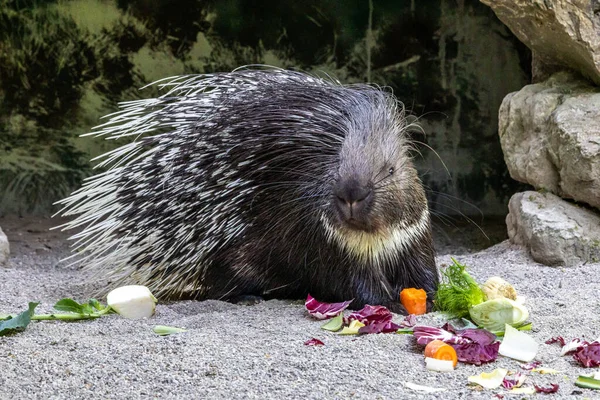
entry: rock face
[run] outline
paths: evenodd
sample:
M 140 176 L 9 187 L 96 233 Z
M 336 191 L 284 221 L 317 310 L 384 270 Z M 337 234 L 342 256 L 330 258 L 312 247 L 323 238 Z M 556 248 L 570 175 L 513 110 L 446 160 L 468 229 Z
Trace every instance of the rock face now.
M 600 208 L 600 88 L 595 88 L 567 73 L 557 73 L 545 82 L 526 86 L 518 92 L 512 93 L 505 97 L 499 112 L 499 134 L 505 160 L 512 178 L 544 190 Z
M 558 65 L 576 70 L 600 85 L 600 1 L 593 0 L 481 0 L 481 2 L 491 7 L 502 22 L 507 25 L 516 36 L 533 51 L 536 62 L 551 66 Z M 536 68 L 541 71 L 547 68 Z
M 9 243 L 7 237 L 4 233 L 0 227 L 0 266 L 6 265 L 7 263 L 10 252 L 9 247 Z
M 510 242 L 522 245 L 529 249 L 533 258 L 538 262 L 548 265 L 562 265 L 571 266 L 600 260 L 600 215 L 594 212 L 567 202 L 552 194 L 529 191 L 515 194 L 509 202 L 509 213 L 506 220 Z

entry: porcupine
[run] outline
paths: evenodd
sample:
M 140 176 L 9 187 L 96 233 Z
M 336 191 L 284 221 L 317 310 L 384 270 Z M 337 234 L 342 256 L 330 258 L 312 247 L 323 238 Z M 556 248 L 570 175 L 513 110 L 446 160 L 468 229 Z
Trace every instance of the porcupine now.
M 309 293 L 321 301 L 333 302 L 354 299 L 351 306 L 384 305 L 400 313 L 399 292 L 406 287 L 424 288 L 430 300 L 438 283 L 427 202 L 424 191 L 411 159 L 404 108 L 391 93 L 367 84 L 344 85 L 334 80 L 282 69 L 242 69 L 231 72 L 170 78 L 154 83 L 169 91 L 158 98 L 121 102 L 121 109 L 91 134 L 112 138 L 135 137 L 133 141 L 106 154 L 100 165 L 109 169 L 86 180 L 80 189 L 62 201 L 64 215 L 79 215 L 63 227 L 85 227 L 72 238 L 84 264 L 96 269 L 112 284 L 146 284 L 159 298 L 234 299 L 249 295 L 270 298 L 303 298 Z

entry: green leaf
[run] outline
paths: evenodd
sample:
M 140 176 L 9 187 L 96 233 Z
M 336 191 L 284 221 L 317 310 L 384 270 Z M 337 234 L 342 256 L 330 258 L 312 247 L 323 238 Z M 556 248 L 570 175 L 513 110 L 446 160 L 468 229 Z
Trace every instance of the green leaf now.
M 452 257 L 453 264 L 447 267 L 441 271 L 441 280 L 438 286 L 435 298 L 435 305 L 437 310 L 445 312 L 459 318 L 468 317 L 470 308 L 485 301 L 483 292 L 476 281 L 472 278 L 466 270 L 466 266 L 461 264 Z
M 96 299 L 93 298 L 89 300 L 87 306 L 88 304 L 91 308 L 92 306 L 93 311 L 101 311 L 105 309 L 107 307 L 103 305 Z
M 593 389 L 600 389 L 600 380 L 596 379 L 595 379 L 591 377 L 580 375 L 575 382 L 574 382 L 576 386 L 584 388 Z
M 525 306 L 507 298 L 495 298 L 476 305 L 470 308 L 469 312 L 472 320 L 478 325 L 490 331 L 501 331 L 507 323 L 512 326 L 522 326 L 529 316 L 529 312 Z
M 80 303 L 70 298 L 63 298 L 57 302 L 54 306 L 56 310 L 73 313 L 87 315 L 91 315 L 100 312 L 103 314 L 106 313 L 106 306 L 102 305 L 99 301 L 95 299 L 91 299 L 86 303 Z
M 54 306 L 56 310 L 75 313 L 84 314 L 88 314 L 90 313 L 85 306 L 81 304 L 70 298 L 63 298 L 57 302 Z
M 341 329 L 343 324 L 343 317 L 342 312 L 335 317 L 330 319 L 328 322 L 321 326 L 321 330 L 322 329 L 330 331 L 335 332 Z
M 532 323 L 530 322 L 526 322 L 521 325 L 519 325 L 515 326 L 516 329 L 520 331 L 531 331 L 532 329 Z M 505 332 L 503 331 L 490 331 L 498 337 L 503 337 Z
M 28 310 L 19 314 L 15 317 L 5 321 L 0 322 L 0 336 L 2 336 L 18 332 L 25 330 L 28 325 L 31 321 L 31 318 L 34 314 L 35 309 L 39 303 L 33 302 L 29 302 Z
M 159 335 L 164 336 L 179 333 L 185 332 L 188 330 L 181 328 L 173 327 L 158 325 L 153 328 L 154 332 Z

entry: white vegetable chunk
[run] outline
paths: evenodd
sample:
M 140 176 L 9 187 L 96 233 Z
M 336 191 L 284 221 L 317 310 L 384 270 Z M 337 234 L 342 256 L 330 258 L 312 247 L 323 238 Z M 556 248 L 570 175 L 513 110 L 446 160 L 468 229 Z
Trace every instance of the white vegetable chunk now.
M 495 389 L 501 385 L 505 377 L 509 370 L 503 368 L 499 368 L 489 373 L 484 372 L 479 375 L 475 376 L 468 376 L 468 382 L 477 384 L 487 389 Z
M 532 337 L 518 330 L 507 324 L 506 323 L 504 337 L 499 348 L 499 354 L 524 362 L 529 362 L 533 360 L 537 353 L 539 345 Z
M 138 319 L 150 317 L 154 314 L 155 309 L 156 299 L 147 287 L 139 285 L 130 285 L 117 288 L 108 293 L 107 298 L 107 304 L 114 310 L 122 316 L 129 319 Z
M 428 370 L 440 372 L 450 372 L 454 370 L 453 360 L 441 360 L 433 358 L 427 357 L 425 359 L 426 367 Z

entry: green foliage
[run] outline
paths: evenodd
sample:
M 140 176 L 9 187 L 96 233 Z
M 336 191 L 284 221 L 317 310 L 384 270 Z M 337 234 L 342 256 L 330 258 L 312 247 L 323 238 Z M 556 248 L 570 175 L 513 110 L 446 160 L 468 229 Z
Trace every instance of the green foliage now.
M 165 336 L 173 334 L 182 333 L 187 331 L 186 329 L 175 327 L 166 326 L 160 325 L 158 325 L 153 328 L 153 331 L 157 334 L 161 336 Z
M 23 331 L 28 326 L 31 321 L 31 318 L 34 314 L 35 309 L 39 303 L 34 302 L 30 302 L 27 310 L 13 317 L 10 317 L 4 321 L 0 322 L 0 336 L 3 336 Z
M 470 308 L 475 305 L 482 303 L 484 300 L 484 294 L 477 282 L 470 276 L 466 270 L 466 266 L 459 263 L 453 258 L 453 264 L 442 270 L 442 279 L 438 287 L 435 299 L 435 306 L 437 310 L 446 312 L 458 318 L 468 317 Z
M 9 204 L 19 204 L 19 212 L 27 212 L 39 209 L 49 209 L 52 203 L 68 194 L 88 172 L 85 154 L 75 148 L 71 141 L 73 120 L 83 94 L 85 83 L 91 81 L 96 75 L 95 56 L 92 48 L 84 33 L 80 31 L 72 20 L 61 15 L 52 9 L 52 2 L 0 0 L 0 25 L 7 28 L 0 31 L 0 125 L 0 209 L 7 210 Z
M 69 113 L 75 111 L 82 95 L 83 84 L 93 79 L 97 74 L 95 55 L 92 46 L 85 33 L 79 30 L 73 20 L 62 15 L 53 9 L 49 3 L 36 2 L 30 7 L 20 9 L 20 1 L 0 0 L 0 24 L 3 28 L 0 33 L 0 114 L 7 117 L 17 113 L 35 121 L 40 125 L 49 128 L 62 128 L 70 117 Z M 35 137 L 41 142 L 49 143 L 57 138 L 46 133 Z M 59 130 L 54 132 L 61 136 L 65 136 Z
M 29 310 L 17 315 L 0 315 L 0 336 L 25 330 L 31 320 L 44 321 L 63 321 L 67 322 L 99 318 L 113 312 L 111 308 L 100 303 L 95 299 L 91 299 L 86 303 L 79 303 L 69 298 L 65 298 L 58 301 L 53 307 L 60 311 L 64 311 L 64 313 L 43 314 L 34 314 L 34 310 L 39 303 L 29 302 Z
M 55 309 L 61 311 L 81 314 L 84 315 L 91 315 L 105 310 L 106 306 L 102 305 L 99 301 L 95 299 L 91 299 L 86 303 L 79 303 L 74 300 L 70 298 L 65 298 L 58 301 L 54 306 Z
M 8 209 L 8 204 L 15 203 L 20 204 L 19 212 L 33 212 L 51 209 L 53 201 L 63 198 L 71 192 L 89 172 L 90 168 L 85 162 L 83 153 L 77 150 L 64 139 L 52 148 L 43 149 L 35 156 L 31 155 L 34 151 L 33 147 L 27 152 L 21 149 L 5 154 L 0 150 L 0 198 L 0 209 Z
M 343 324 L 343 313 L 341 313 L 336 316 L 332 318 L 326 323 L 321 326 L 321 329 L 327 330 L 329 331 L 336 332 L 340 330 L 342 328 Z

